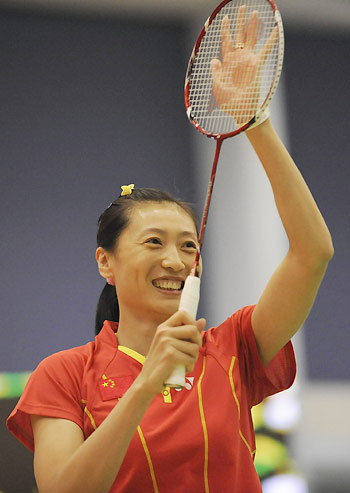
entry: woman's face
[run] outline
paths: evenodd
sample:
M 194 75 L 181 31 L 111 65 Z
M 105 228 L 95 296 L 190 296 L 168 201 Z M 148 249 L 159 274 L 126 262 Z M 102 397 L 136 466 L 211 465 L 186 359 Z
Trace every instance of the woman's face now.
M 144 203 L 133 207 L 130 212 L 128 226 L 124 229 L 119 238 L 115 249 L 110 258 L 110 262 L 117 291 L 121 320 L 129 313 L 141 317 L 145 320 L 151 320 L 159 323 L 167 318 L 177 310 L 184 282 L 191 270 L 195 257 L 198 244 L 195 225 L 190 215 L 175 203 L 161 202 L 163 203 Z

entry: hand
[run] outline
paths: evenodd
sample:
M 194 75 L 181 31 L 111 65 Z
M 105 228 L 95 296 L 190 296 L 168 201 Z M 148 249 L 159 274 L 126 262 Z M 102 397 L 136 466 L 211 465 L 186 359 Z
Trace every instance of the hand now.
M 258 11 L 252 12 L 247 27 L 246 22 L 246 5 L 239 7 L 237 18 L 234 43 L 232 39 L 228 15 L 224 17 L 221 28 L 222 44 L 222 62 L 218 59 L 212 59 L 211 64 L 211 69 L 213 80 L 213 91 L 218 104 L 225 112 L 234 117 L 237 125 L 242 125 L 248 122 L 256 113 L 259 106 L 260 88 L 260 77 L 262 69 L 278 38 L 278 27 L 273 29 L 267 41 L 258 54 L 255 52 L 258 36 Z
M 206 321 L 203 319 L 196 320 L 184 311 L 178 311 L 157 328 L 155 335 L 141 372 L 138 379 L 144 389 L 155 395 L 164 390 L 164 383 L 177 365 L 184 365 L 186 369 L 186 373 L 192 371 L 197 360 L 200 348 L 202 344 L 201 333 L 205 327 Z

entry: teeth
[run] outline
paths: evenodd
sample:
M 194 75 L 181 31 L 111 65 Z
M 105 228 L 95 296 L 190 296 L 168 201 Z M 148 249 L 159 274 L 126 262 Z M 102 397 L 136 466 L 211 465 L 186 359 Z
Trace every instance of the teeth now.
M 172 290 L 181 290 L 183 286 L 183 282 L 182 281 L 164 280 L 157 280 L 153 281 L 154 286 L 158 288 Z

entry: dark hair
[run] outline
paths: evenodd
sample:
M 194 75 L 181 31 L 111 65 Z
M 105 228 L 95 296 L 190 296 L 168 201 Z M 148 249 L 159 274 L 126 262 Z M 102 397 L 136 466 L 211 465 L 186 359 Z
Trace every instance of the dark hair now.
M 118 238 L 129 222 L 129 214 L 135 203 L 154 202 L 160 203 L 165 202 L 175 203 L 188 213 L 193 220 L 198 233 L 198 218 L 191 206 L 187 203 L 174 197 L 167 192 L 161 190 L 146 188 L 139 188 L 133 190 L 130 195 L 121 196 L 112 202 L 108 208 L 100 215 L 98 222 L 97 245 L 108 251 L 113 251 L 116 246 Z M 115 287 L 106 283 L 103 289 L 98 302 L 96 311 L 95 328 L 95 334 L 99 333 L 105 320 L 119 322 L 119 306 L 116 294 Z

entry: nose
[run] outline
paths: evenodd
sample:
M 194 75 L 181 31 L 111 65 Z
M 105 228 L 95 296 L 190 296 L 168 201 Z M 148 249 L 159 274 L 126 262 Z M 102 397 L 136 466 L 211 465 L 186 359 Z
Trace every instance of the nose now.
M 186 267 L 185 264 L 181 258 L 177 249 L 177 248 L 173 247 L 175 248 L 170 248 L 166 250 L 164 257 L 162 258 L 161 265 L 166 269 L 170 269 L 174 271 L 174 272 L 178 272 L 182 270 Z

